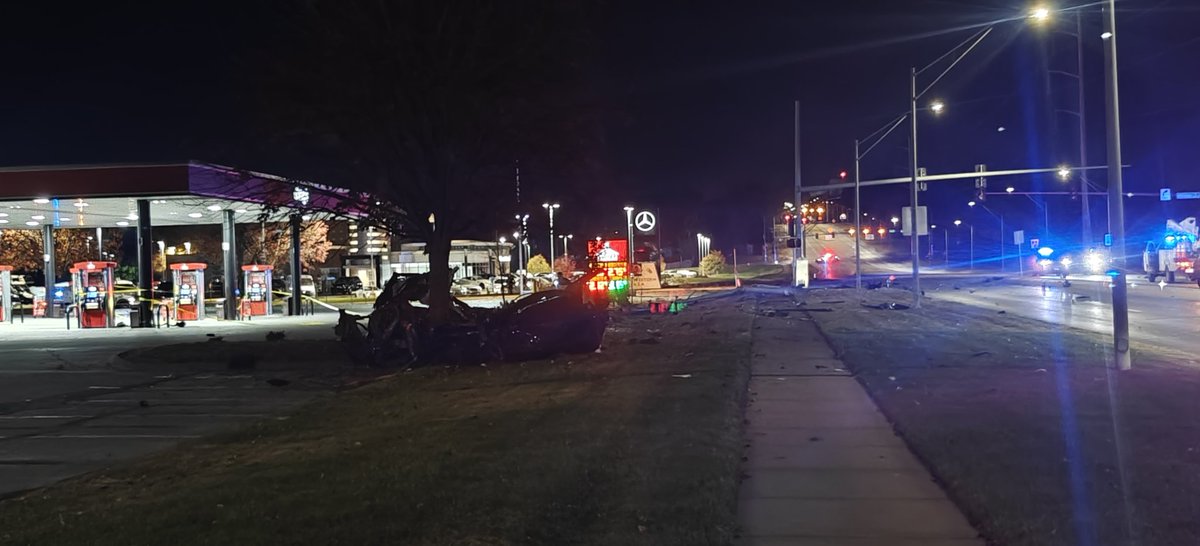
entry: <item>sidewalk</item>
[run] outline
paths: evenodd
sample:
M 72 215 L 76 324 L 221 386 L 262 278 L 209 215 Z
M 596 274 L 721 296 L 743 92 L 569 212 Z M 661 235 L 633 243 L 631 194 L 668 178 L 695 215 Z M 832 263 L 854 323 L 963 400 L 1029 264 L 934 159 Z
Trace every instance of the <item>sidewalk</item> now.
M 747 452 L 742 466 L 743 480 L 739 493 L 739 546 L 917 546 L 978 546 L 984 543 L 911 453 L 855 379 L 844 368 L 812 322 L 794 310 L 785 316 L 755 318 L 752 367 L 746 419 Z M 759 308 L 792 308 L 790 300 L 760 299 Z

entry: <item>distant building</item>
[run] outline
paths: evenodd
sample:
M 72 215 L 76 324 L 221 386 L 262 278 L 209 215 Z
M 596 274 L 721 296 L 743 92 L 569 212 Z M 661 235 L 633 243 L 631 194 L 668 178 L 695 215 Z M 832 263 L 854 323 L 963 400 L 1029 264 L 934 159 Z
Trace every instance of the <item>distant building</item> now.
M 451 268 L 457 267 L 455 278 L 471 277 L 488 274 L 497 275 L 511 272 L 511 252 L 514 244 L 496 242 L 469 240 L 454 240 L 451 244 L 449 263 Z M 425 251 L 425 243 L 421 242 L 399 244 L 399 251 L 391 252 L 389 264 L 392 272 L 405 274 L 428 273 L 430 267 L 429 258 Z

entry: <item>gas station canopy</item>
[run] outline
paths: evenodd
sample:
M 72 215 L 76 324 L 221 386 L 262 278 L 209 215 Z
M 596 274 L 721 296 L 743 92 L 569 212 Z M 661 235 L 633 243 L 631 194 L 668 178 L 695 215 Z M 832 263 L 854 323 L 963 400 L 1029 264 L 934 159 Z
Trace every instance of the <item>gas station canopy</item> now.
M 238 221 L 253 222 L 264 211 L 264 207 L 286 207 L 296 205 L 295 184 L 282 177 L 198 162 L 176 164 L 104 165 L 0 168 L 0 229 L 39 229 L 46 224 L 58 228 L 137 227 L 137 200 L 149 200 L 154 226 L 217 224 L 222 223 L 222 211 L 233 210 Z
M 236 318 L 239 307 L 236 300 L 238 262 L 235 228 L 239 222 L 258 222 L 270 213 L 286 213 L 290 220 L 290 312 L 297 315 L 302 311 L 300 277 L 300 229 L 307 210 L 349 217 L 360 216 L 364 196 L 348 190 L 251 171 L 198 162 L 172 164 L 96 165 L 0 168 L 0 229 L 35 229 L 43 232 L 44 261 L 50 266 L 42 268 L 47 295 L 53 293 L 55 281 L 53 230 L 68 228 L 135 228 L 137 235 L 138 291 L 146 297 L 140 299 L 139 326 L 150 325 L 149 299 L 153 282 L 152 227 L 157 226 L 220 224 L 222 228 L 224 295 L 222 302 L 224 319 Z M 192 304 L 190 298 L 180 293 L 174 295 L 179 305 Z M 105 295 L 111 293 L 113 278 L 107 278 Z M 111 297 L 106 298 L 110 316 L 112 308 Z M 190 317 L 197 321 L 203 314 L 198 312 Z M 102 304 L 91 302 L 100 310 Z

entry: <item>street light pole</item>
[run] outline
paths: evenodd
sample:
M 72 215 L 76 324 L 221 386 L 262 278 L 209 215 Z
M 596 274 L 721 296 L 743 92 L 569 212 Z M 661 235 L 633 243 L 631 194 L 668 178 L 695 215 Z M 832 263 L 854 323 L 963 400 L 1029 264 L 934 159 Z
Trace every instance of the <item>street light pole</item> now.
M 861 290 L 862 284 L 860 250 L 861 216 L 860 212 L 860 163 L 861 159 L 860 150 L 860 142 L 856 139 L 854 145 L 854 189 L 855 233 L 855 284 L 856 290 Z
M 972 272 L 974 269 L 974 232 L 973 223 L 969 225 L 969 267 Z
M 910 121 L 911 181 L 910 193 L 911 207 L 910 215 L 911 237 L 910 245 L 912 264 L 913 294 L 914 307 L 919 309 L 921 302 L 921 294 L 919 272 L 919 237 L 918 214 L 918 162 L 917 139 L 917 102 L 918 98 L 916 82 L 917 71 L 914 66 L 910 72 L 910 108 L 909 117 Z M 855 221 L 859 221 L 857 215 Z
M 1107 136 L 1109 211 L 1110 228 L 1113 236 L 1113 244 L 1117 252 L 1116 273 L 1113 280 L 1114 357 L 1119 370 L 1131 369 L 1127 292 L 1125 285 L 1126 254 L 1124 222 L 1124 208 L 1119 115 L 1119 105 L 1115 11 L 1115 0 L 1108 0 L 1105 10 L 1106 30 L 1102 36 L 1105 42 L 1106 80 L 1106 114 Z
M 549 215 L 549 233 L 550 245 L 548 255 L 551 261 L 554 259 L 555 254 L 554 247 L 555 249 L 554 240 L 554 211 L 561 206 L 557 203 L 553 204 L 547 203 L 543 203 L 543 208 L 547 210 Z

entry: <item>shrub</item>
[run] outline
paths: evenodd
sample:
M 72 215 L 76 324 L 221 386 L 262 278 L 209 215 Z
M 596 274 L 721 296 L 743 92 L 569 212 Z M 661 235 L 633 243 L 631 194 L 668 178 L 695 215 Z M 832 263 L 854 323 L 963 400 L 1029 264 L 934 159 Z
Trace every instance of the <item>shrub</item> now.
M 726 261 L 722 252 L 713 250 L 707 255 L 703 257 L 700 263 L 699 270 L 700 274 L 704 276 L 709 276 L 721 273 L 724 269 Z

